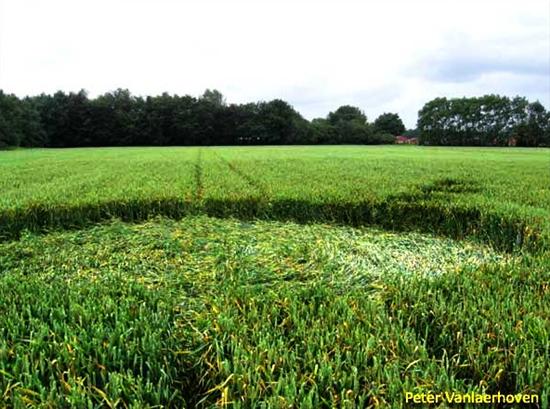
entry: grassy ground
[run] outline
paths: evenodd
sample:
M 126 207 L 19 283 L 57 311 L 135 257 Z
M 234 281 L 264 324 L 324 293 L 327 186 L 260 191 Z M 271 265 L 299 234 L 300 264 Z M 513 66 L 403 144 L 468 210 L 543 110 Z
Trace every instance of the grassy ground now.
M 402 147 L 277 147 L 269 148 L 152 148 L 0 151 L 0 308 L 0 407 L 203 407 L 231 405 L 235 407 L 406 407 L 404 392 L 441 392 L 538 393 L 542 407 L 548 408 L 550 369 L 550 261 L 548 236 L 550 216 L 550 151 L 519 149 L 459 149 Z M 123 219 L 93 226 L 93 222 L 108 220 L 114 216 Z M 187 216 L 178 222 L 157 216 Z

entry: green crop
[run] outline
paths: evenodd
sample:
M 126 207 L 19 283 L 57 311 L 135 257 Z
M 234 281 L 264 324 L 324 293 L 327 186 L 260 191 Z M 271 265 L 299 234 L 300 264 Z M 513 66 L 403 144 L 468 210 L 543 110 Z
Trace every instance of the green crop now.
M 135 148 L 0 151 L 0 407 L 118 407 L 272 407 L 276 408 L 361 407 L 405 408 L 405 392 L 470 392 L 538 394 L 541 408 L 547 408 L 550 395 L 550 290 L 550 157 L 548 149 L 503 149 L 339 146 L 333 147 Z
M 72 228 L 115 217 L 136 222 L 158 214 L 177 218 L 189 214 L 204 213 L 213 216 L 291 220 L 302 222 L 334 222 L 358 226 L 368 224 L 396 230 L 419 230 L 455 237 L 476 236 L 502 249 L 524 248 L 539 249 L 548 241 L 550 202 L 548 186 L 548 169 L 550 161 L 547 149 L 438 148 L 406 147 L 338 147 L 211 148 L 118 148 L 54 150 L 26 150 L 0 153 L 0 237 L 17 237 L 25 228 L 37 231 L 57 227 Z

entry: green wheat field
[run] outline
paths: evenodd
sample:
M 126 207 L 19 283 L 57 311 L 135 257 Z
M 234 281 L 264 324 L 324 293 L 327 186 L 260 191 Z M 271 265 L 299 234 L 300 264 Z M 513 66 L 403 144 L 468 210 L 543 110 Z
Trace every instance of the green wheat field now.
M 346 146 L 280 147 L 31 149 L 0 152 L 0 408 L 183 408 L 188 407 L 279 408 L 406 408 L 405 392 L 513 393 L 538 394 L 540 408 L 548 408 L 550 386 L 550 150 L 513 148 L 445 148 L 406 146 Z

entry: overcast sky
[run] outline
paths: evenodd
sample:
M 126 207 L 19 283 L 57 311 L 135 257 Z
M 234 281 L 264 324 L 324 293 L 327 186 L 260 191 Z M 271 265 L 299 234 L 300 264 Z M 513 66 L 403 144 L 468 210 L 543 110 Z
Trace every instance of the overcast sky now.
M 458 97 L 496 93 L 510 96 L 521 95 L 550 107 L 550 0 L 460 0 L 405 1 L 299 0 L 179 0 L 0 0 L 0 89 L 20 96 L 44 92 L 88 90 L 91 97 L 121 87 L 140 95 L 154 95 L 164 92 L 199 96 L 205 88 L 218 88 L 229 102 L 246 102 L 282 98 L 290 103 L 307 118 L 324 117 L 341 104 L 358 105 L 372 121 L 382 112 L 398 112 L 409 128 L 415 125 L 418 110 L 429 100 L 437 96 Z

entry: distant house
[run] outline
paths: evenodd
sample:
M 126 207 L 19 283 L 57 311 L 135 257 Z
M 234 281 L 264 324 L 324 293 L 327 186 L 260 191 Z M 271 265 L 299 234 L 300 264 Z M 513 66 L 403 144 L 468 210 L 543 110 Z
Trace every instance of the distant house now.
M 518 138 L 517 136 L 513 135 L 509 137 L 508 138 L 505 143 L 507 144 L 505 146 L 513 147 L 517 146 Z M 501 146 L 499 142 L 496 138 L 493 138 L 492 142 L 492 146 Z
M 409 138 L 405 136 L 401 135 L 395 137 L 395 143 L 398 144 L 418 144 L 418 142 L 417 138 Z

